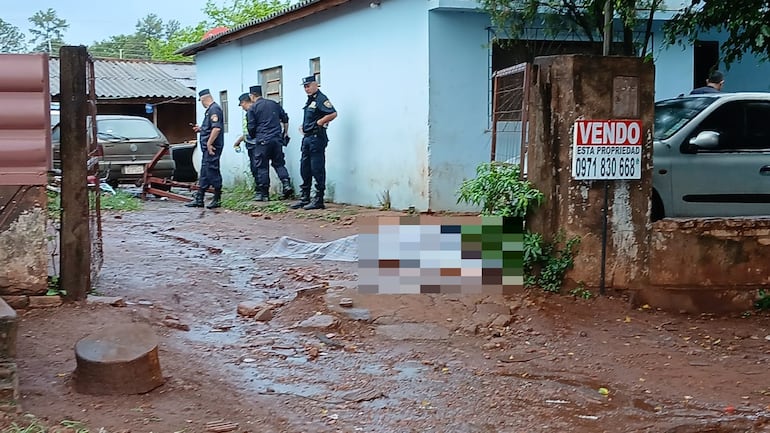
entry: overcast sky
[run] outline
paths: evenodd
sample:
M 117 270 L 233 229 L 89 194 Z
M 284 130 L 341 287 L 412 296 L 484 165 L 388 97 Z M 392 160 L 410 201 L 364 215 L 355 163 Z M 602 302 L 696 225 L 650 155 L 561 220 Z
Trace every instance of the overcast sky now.
M 151 13 L 158 15 L 165 22 L 172 19 L 178 20 L 183 26 L 195 24 L 203 20 L 205 16 L 202 10 L 207 0 L 13 0 L 4 0 L 0 9 L 0 18 L 18 27 L 29 36 L 28 30 L 30 26 L 28 18 L 38 11 L 53 8 L 59 17 L 65 19 L 70 26 L 63 35 L 66 43 L 76 45 L 89 45 L 94 42 L 103 40 L 113 35 L 133 33 L 138 20 Z

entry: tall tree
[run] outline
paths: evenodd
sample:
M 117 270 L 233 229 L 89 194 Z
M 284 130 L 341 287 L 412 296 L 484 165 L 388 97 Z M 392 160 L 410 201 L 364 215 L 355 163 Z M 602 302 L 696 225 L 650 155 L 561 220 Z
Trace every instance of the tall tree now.
M 193 59 L 189 57 L 175 54 L 176 51 L 186 46 L 200 41 L 205 33 L 208 26 L 204 23 L 200 23 L 195 26 L 189 26 L 175 30 L 167 39 L 156 39 L 148 41 L 148 45 L 150 50 L 152 59 L 160 61 L 175 61 L 192 62 Z
M 214 26 L 220 26 L 233 27 L 257 19 L 265 17 L 273 13 L 286 8 L 292 3 L 288 0 L 232 0 L 232 3 L 221 6 L 213 0 L 208 0 L 203 10 Z
M 27 20 L 34 25 L 29 30 L 33 37 L 31 43 L 36 44 L 32 51 L 53 53 L 59 47 L 64 44 L 63 37 L 64 32 L 69 28 L 69 24 L 63 19 L 59 17 L 54 9 L 48 8 L 46 11 L 40 10 Z
M 757 56 L 761 61 L 770 61 L 770 0 L 742 0 L 739 7 L 735 2 L 721 2 L 701 0 L 691 0 L 690 5 L 674 16 L 664 27 L 668 44 L 694 42 L 703 31 L 715 30 L 727 33 L 727 39 L 720 45 L 723 56 L 722 61 L 727 65 L 740 60 L 745 53 L 751 53 Z
M 203 10 L 208 19 L 195 26 L 189 26 L 171 31 L 171 22 L 166 24 L 167 38 L 150 39 L 149 45 L 153 60 L 184 61 L 193 61 L 190 57 L 174 54 L 177 50 L 200 41 L 207 29 L 217 26 L 233 27 L 257 19 L 262 18 L 286 8 L 292 3 L 288 0 L 232 0 L 231 3 L 220 6 L 212 0 L 208 0 Z
M 152 52 L 150 48 L 151 41 L 165 41 L 181 28 L 177 20 L 171 20 L 166 23 L 155 14 L 149 14 L 137 21 L 134 33 L 128 35 L 124 34 L 112 36 L 105 40 L 96 42 L 89 47 L 90 53 L 97 57 L 132 59 L 141 59 L 148 60 L 152 58 Z
M 0 53 L 20 53 L 25 52 L 26 48 L 25 37 L 24 33 L 17 27 L 1 19 L 0 20 Z
M 158 39 L 164 36 L 164 21 L 155 14 L 151 13 L 138 21 L 136 25 L 136 34 L 147 39 Z
M 605 0 L 480 0 L 482 8 L 489 13 L 496 28 L 502 33 L 497 39 L 526 39 L 535 28 L 541 30 L 544 36 L 554 39 L 567 36 L 578 36 L 592 42 L 603 41 L 604 17 Z M 613 9 L 619 18 L 622 29 L 622 51 L 613 53 L 636 56 L 641 54 L 648 41 L 652 30 L 645 27 L 638 31 L 644 21 L 649 20 L 661 4 L 662 0 L 612 0 Z M 643 36 L 640 40 L 638 36 L 640 32 Z

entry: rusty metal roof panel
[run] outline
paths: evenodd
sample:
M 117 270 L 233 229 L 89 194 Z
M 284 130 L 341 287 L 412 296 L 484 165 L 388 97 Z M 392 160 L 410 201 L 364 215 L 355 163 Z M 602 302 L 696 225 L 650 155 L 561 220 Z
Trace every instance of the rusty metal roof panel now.
M 0 111 L 0 185 L 45 185 L 47 181 L 47 173 L 51 166 L 50 106 L 48 56 L 44 54 L 0 54 L 0 98 L 7 109 Z
M 97 99 L 171 98 L 196 98 L 195 92 L 181 83 L 152 62 L 129 60 L 105 59 L 94 59 Z M 59 95 L 60 66 L 58 58 L 51 58 L 50 63 L 50 89 L 51 95 Z

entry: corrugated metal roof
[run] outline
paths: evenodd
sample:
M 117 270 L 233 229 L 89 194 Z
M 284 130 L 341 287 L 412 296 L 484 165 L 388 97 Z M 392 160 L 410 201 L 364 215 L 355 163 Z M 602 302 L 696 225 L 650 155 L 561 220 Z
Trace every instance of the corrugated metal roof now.
M 97 99 L 159 98 L 196 98 L 195 92 L 178 81 L 154 63 L 143 61 L 108 59 L 94 59 Z M 60 63 L 58 58 L 51 58 L 49 67 L 50 73 L 50 87 L 52 97 L 60 94 Z
M 269 23 L 274 20 L 297 12 L 316 4 L 327 4 L 331 7 L 346 3 L 352 0 L 303 0 L 284 9 L 258 19 L 253 20 L 235 27 L 229 30 L 204 39 L 198 43 L 192 44 L 177 50 L 175 54 L 180 54 L 189 56 L 218 44 L 217 42 L 226 37 L 260 25 Z M 297 17 L 302 19 L 302 16 Z
M 192 63 L 155 63 L 155 65 L 179 82 L 185 86 L 191 88 L 195 88 L 197 84 L 196 81 L 196 66 Z

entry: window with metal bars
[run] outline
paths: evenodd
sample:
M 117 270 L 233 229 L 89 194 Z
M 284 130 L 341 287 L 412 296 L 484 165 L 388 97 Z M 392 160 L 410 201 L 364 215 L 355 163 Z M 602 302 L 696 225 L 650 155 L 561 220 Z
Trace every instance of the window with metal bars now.
M 282 66 L 270 68 L 259 71 L 261 84 L 263 93 L 263 97 L 271 99 L 279 103 L 282 103 Z

